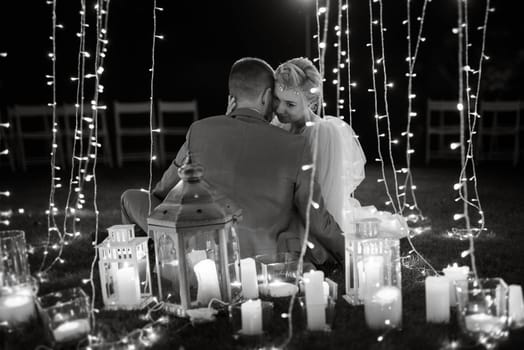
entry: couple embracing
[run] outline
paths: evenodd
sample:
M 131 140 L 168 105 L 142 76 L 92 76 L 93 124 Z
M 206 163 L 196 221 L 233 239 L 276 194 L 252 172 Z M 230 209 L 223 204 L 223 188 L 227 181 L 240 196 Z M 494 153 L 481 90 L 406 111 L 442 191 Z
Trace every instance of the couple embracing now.
M 179 181 L 177 171 L 189 151 L 193 161 L 204 166 L 204 179 L 216 189 L 234 201 L 242 210 L 243 220 L 237 224 L 241 258 L 279 252 L 300 253 L 310 189 L 311 170 L 303 169 L 303 165 L 312 164 L 313 141 L 317 140 L 316 172 L 313 184 L 313 201 L 318 204 L 310 212 L 310 240 L 314 243 L 307 253 L 308 260 L 317 265 L 331 261 L 342 262 L 344 255 L 343 231 L 347 230 L 352 208 L 360 204 L 350 196 L 364 177 L 365 158 L 357 139 L 349 125 L 337 118 L 330 117 L 320 118 L 316 111 L 322 104 L 322 79 L 316 67 L 307 58 L 295 58 L 280 65 L 275 71 L 263 60 L 256 58 L 242 58 L 233 64 L 229 77 L 229 102 L 227 114 L 206 118 L 193 123 L 176 158 L 152 191 L 152 208 L 159 204 Z M 122 219 L 124 223 L 135 223 L 147 233 L 148 194 L 137 190 L 127 190 L 121 197 Z

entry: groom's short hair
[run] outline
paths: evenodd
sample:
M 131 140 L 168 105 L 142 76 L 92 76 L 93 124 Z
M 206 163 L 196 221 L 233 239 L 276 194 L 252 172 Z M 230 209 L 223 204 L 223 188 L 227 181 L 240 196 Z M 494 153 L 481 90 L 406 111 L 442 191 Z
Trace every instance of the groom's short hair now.
M 232 67 L 229 76 L 229 94 L 239 99 L 246 99 L 251 100 L 259 96 L 268 88 L 273 88 L 274 84 L 274 72 L 270 65 L 262 59 L 250 57 L 246 57 L 236 61 Z

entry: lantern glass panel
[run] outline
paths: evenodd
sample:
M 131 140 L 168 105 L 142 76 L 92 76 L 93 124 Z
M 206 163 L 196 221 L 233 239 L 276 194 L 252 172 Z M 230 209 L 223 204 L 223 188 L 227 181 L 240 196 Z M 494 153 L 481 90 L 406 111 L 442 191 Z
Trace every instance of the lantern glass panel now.
M 347 298 L 350 303 L 354 305 L 358 305 L 362 304 L 367 296 L 371 296 L 378 289 L 385 286 L 393 286 L 401 288 L 400 242 L 399 239 L 385 238 L 380 238 L 380 233 L 376 228 L 369 228 L 378 232 L 377 236 L 372 238 L 360 238 L 357 236 L 346 237 L 346 288 Z M 359 237 L 366 237 L 366 233 L 365 235 Z

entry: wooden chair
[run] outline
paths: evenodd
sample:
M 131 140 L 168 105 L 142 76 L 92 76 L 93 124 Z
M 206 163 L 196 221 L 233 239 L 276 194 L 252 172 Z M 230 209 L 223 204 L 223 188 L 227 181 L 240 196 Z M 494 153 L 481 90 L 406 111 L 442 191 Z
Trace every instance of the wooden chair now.
M 520 114 L 523 104 L 519 101 L 481 101 L 480 107 L 479 134 L 479 149 L 482 160 L 490 160 L 511 159 L 513 166 L 517 166 L 520 155 L 520 130 L 521 132 Z M 512 144 L 505 148 L 501 144 L 502 139 L 505 141 L 510 140 Z M 485 141 L 487 144 L 487 149 L 485 149 Z
M 118 167 L 122 167 L 124 161 L 150 160 L 150 102 L 123 102 L 115 101 L 113 105 L 115 124 L 115 128 L 116 158 Z M 156 119 L 153 114 L 153 121 Z
M 170 162 L 176 155 L 178 148 L 170 150 L 168 145 L 167 138 L 171 136 L 179 137 L 181 142 L 184 142 L 180 139 L 185 136 L 191 124 L 198 119 L 198 111 L 196 99 L 191 101 L 177 102 L 159 101 L 158 104 L 159 126 L 160 130 L 160 154 L 162 163 Z
M 30 105 L 32 106 L 14 105 L 8 112 L 10 123 L 14 126 L 13 130 L 15 143 L 17 147 L 17 158 L 23 171 L 27 170 L 27 165 L 34 164 L 44 164 L 50 162 L 50 157 L 52 138 L 52 108 L 46 105 Z M 64 155 L 59 146 L 56 150 L 56 164 L 64 164 Z M 58 131 L 56 139 L 56 144 L 61 146 L 61 135 Z
M 457 106 L 457 101 L 438 101 L 429 99 L 427 102 L 426 125 L 425 156 L 425 161 L 428 165 L 431 159 L 459 159 L 460 157 L 458 153 L 451 150 L 449 146 L 450 142 L 455 142 L 459 141 L 460 129 L 460 115 Z M 432 147 L 432 138 L 437 137 L 436 147 Z
M 71 162 L 74 139 L 77 113 L 77 109 L 74 104 L 67 104 L 59 108 L 59 117 L 63 120 L 64 130 L 63 132 L 65 140 L 66 150 L 66 155 L 69 163 Z M 111 167 L 113 167 L 112 149 L 109 137 L 106 114 L 103 110 L 98 110 L 97 117 L 98 132 L 97 134 L 99 142 L 101 141 L 103 147 L 101 148 L 102 152 L 101 160 L 102 160 Z M 83 112 L 83 116 L 91 118 L 92 116 L 92 110 L 90 105 L 84 103 Z M 87 137 L 89 133 L 85 121 L 83 127 L 84 147 L 87 147 L 89 141 Z M 80 110 L 78 107 L 78 115 L 80 120 Z

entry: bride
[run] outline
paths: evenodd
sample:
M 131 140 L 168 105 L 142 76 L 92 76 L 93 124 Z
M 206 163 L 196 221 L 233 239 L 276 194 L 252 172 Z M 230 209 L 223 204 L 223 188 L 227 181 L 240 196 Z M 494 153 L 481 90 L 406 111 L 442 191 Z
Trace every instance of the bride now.
M 317 149 L 315 178 L 320 186 L 325 205 L 329 212 L 336 220 L 343 232 L 348 232 L 355 208 L 360 206 L 359 202 L 353 198 L 353 192 L 365 177 L 364 170 L 366 159 L 357 137 L 351 127 L 341 119 L 329 116 L 322 118 L 315 113 L 322 102 L 322 79 L 320 73 L 311 61 L 306 58 L 294 58 L 280 65 L 275 72 L 275 82 L 273 100 L 273 110 L 276 116 L 271 123 L 292 133 L 301 134 L 306 137 L 313 151 L 313 143 L 317 138 Z M 297 213 L 292 220 L 287 230 L 279 235 L 278 242 L 278 250 L 288 252 L 299 253 L 302 245 L 300 237 L 304 234 L 304 224 Z M 313 249 L 308 250 L 306 259 L 318 265 L 330 260 L 336 260 L 335 255 L 330 252 L 314 237 L 308 238 L 313 244 Z M 236 108 L 236 101 L 230 96 L 226 115 Z
M 272 123 L 293 133 L 304 135 L 308 139 L 313 151 L 313 143 L 317 137 L 316 172 L 316 179 L 319 184 L 326 207 L 344 232 L 348 231 L 354 208 L 361 205 L 352 195 L 355 189 L 365 178 L 364 167 L 366 159 L 356 135 L 351 127 L 341 119 L 329 116 L 322 118 L 316 113 L 322 102 L 322 78 L 319 72 L 312 62 L 306 58 L 294 58 L 278 66 L 275 73 L 274 104 L 274 111 L 276 115 Z

